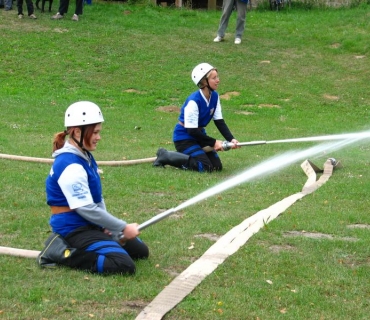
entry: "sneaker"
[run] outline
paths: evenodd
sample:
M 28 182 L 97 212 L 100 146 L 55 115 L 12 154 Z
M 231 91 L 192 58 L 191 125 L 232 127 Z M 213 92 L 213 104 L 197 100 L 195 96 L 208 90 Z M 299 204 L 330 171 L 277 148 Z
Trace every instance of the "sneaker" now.
M 13 10 L 12 7 L 7 7 L 6 6 L 5 11 L 9 11 Z
M 71 20 L 74 21 L 79 21 L 79 18 L 77 14 L 75 14 L 73 15 Z
M 37 17 L 33 14 L 32 14 L 28 16 L 30 17 L 28 18 L 33 19 L 37 19 Z
M 23 19 L 24 17 L 24 15 L 23 14 L 19 14 L 18 17 L 19 19 Z
M 235 38 L 235 42 L 233 43 L 237 44 L 241 44 L 241 39 L 239 38 Z
M 62 19 L 65 17 L 58 12 L 56 14 L 51 17 L 51 19 L 56 20 Z
M 223 37 L 218 36 L 212 41 L 216 42 L 220 42 L 223 41 Z

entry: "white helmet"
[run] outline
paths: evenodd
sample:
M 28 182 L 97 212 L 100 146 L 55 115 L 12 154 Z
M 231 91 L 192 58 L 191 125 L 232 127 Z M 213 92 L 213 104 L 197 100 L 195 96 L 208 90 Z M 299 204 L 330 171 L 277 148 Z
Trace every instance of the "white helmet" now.
M 99 107 L 94 103 L 87 101 L 79 101 L 69 106 L 65 113 L 65 127 L 69 127 L 80 126 L 98 123 L 104 122 L 103 116 L 101 111 Z
M 199 82 L 212 70 L 215 69 L 214 67 L 207 63 L 201 63 L 194 68 L 192 72 L 191 77 L 194 83 L 198 86 Z

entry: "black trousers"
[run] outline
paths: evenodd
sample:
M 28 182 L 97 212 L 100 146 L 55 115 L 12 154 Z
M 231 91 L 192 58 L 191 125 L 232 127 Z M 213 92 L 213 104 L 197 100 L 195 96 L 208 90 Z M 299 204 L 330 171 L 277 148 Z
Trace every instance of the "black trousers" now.
M 209 152 L 205 152 L 199 144 L 194 140 L 183 140 L 174 142 L 177 151 L 185 154 L 190 156 L 189 161 L 189 167 L 188 169 L 196 171 L 203 172 L 222 171 L 222 164 L 217 152 L 213 151 Z
M 27 8 L 28 16 L 29 16 L 34 13 L 34 8 L 32 0 L 25 0 Z M 18 15 L 23 14 L 23 0 L 17 0 L 17 3 Z
M 60 3 L 59 10 L 58 10 L 61 15 L 63 15 L 68 12 L 69 4 L 70 0 L 60 0 Z M 75 14 L 80 15 L 82 15 L 83 11 L 83 0 L 76 0 L 76 3 Z
M 145 243 L 138 238 L 127 241 L 123 247 L 110 236 L 101 231 L 100 229 L 92 227 L 81 227 L 68 234 L 65 239 L 72 248 L 78 249 L 69 260 L 69 266 L 72 267 L 102 274 L 111 274 L 115 273 L 128 274 L 134 274 L 136 270 L 134 259 L 146 259 L 149 255 L 149 250 Z

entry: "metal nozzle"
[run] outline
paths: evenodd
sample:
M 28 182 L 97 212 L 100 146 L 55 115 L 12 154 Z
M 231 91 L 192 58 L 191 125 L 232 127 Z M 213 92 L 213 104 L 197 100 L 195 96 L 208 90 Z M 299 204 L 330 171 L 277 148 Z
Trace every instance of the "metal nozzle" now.
M 336 159 L 334 158 L 330 158 L 327 160 L 330 160 L 332 165 L 335 167 L 338 163 Z

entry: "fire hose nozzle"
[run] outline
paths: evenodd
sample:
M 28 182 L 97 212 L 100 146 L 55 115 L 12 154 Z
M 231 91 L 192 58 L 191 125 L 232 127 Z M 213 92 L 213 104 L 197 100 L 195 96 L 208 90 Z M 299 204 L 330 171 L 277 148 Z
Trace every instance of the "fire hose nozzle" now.
M 268 142 L 266 141 L 252 141 L 250 142 L 245 142 L 239 143 L 236 145 L 240 147 L 244 146 L 248 146 L 259 145 L 265 144 Z M 235 144 L 231 142 L 225 141 L 222 144 L 223 150 L 226 151 L 230 150 Z
M 267 144 L 267 141 L 250 141 L 252 142 L 247 142 L 237 143 L 237 146 L 241 147 L 244 146 L 251 146 L 258 145 Z M 229 151 L 235 144 L 231 142 L 225 141 L 222 142 L 222 147 L 223 151 Z M 203 149 L 206 152 L 210 152 L 214 150 L 214 148 L 209 146 L 203 147 Z
M 226 141 L 223 141 L 222 144 L 223 151 L 229 151 L 234 145 L 234 143 Z

